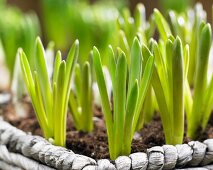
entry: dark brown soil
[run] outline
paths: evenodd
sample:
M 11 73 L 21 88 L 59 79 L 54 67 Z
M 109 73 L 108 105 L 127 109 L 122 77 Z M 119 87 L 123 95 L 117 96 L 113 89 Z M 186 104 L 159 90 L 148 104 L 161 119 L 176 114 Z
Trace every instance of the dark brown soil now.
M 95 107 L 94 131 L 90 133 L 78 132 L 75 128 L 72 122 L 70 114 L 68 114 L 67 129 L 67 137 L 66 146 L 70 149 L 79 154 L 83 154 L 91 157 L 96 159 L 105 158 L 109 158 L 107 143 L 107 138 L 105 126 L 102 114 L 100 108 Z M 162 146 L 165 142 L 162 125 L 159 116 L 155 115 L 153 119 L 150 123 L 144 125 L 144 129 L 136 134 L 132 143 L 132 152 L 144 152 L 148 148 L 155 146 Z M 3 113 L 4 118 L 13 125 L 25 131 L 30 133 L 30 132 L 34 135 L 42 135 L 42 133 L 33 111 L 33 109 L 28 99 L 24 97 L 23 102 L 25 106 L 28 110 L 28 115 L 24 118 L 18 118 L 15 113 L 14 105 L 10 103 L 10 104 L 1 107 L 0 114 Z M 198 140 L 202 141 L 208 138 L 213 138 L 213 116 L 212 116 L 207 127 L 206 131 L 203 133 L 199 132 L 199 138 Z M 190 140 L 184 137 L 184 142 L 188 142 Z

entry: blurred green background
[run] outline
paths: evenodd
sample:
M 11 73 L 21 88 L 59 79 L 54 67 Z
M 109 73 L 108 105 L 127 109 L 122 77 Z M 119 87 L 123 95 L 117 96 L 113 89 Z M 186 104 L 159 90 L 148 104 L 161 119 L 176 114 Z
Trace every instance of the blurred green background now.
M 136 4 L 140 2 L 144 4 L 146 9 L 147 17 L 148 18 L 151 13 L 152 13 L 154 8 L 160 8 L 162 13 L 163 9 L 162 5 L 164 5 L 164 7 L 166 7 L 170 6 L 171 8 L 178 5 L 180 10 L 185 8 L 186 6 L 186 4 L 191 4 L 189 5 L 194 6 L 195 3 L 198 2 L 202 3 L 204 10 L 206 10 L 208 14 L 207 13 L 207 18 L 208 22 L 212 23 L 212 17 L 211 12 L 213 1 L 211 0 L 170 0 L 170 2 L 166 2 L 169 0 L 116 0 L 113 1 L 118 2 L 120 1 L 128 6 L 133 13 L 134 7 L 135 9 Z M 38 15 L 41 22 L 41 28 L 45 27 L 44 26 L 43 22 L 43 18 L 41 2 L 43 0 L 7 0 L 7 3 L 11 5 L 14 5 L 20 8 L 22 11 L 27 12 L 32 10 L 36 12 Z M 43 35 L 43 39 L 46 40 L 47 38 L 44 34 L 44 32 L 42 32 Z M 90 0 L 90 3 L 93 4 L 93 3 L 98 0 Z M 172 4 L 170 3 L 171 1 L 172 3 Z M 85 0 L 80 0 L 83 1 Z

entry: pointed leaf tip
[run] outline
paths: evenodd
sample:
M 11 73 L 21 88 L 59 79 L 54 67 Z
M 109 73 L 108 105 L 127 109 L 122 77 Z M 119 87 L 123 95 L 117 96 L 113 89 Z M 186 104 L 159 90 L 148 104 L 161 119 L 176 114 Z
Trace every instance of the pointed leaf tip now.
M 141 46 L 140 42 L 137 36 L 135 36 L 133 42 L 133 44 L 137 45 L 139 48 Z
M 84 67 L 90 67 L 90 64 L 87 60 L 84 64 Z
M 59 49 L 56 53 L 56 56 L 60 55 L 61 57 L 61 51 Z
M 138 88 L 138 79 L 135 79 L 135 84 Z
M 152 38 L 150 38 L 149 43 L 150 44 L 154 43 L 156 41 Z
M 108 46 L 109 49 L 113 49 L 111 44 L 109 45 Z
M 177 40 L 180 42 L 181 42 L 181 40 L 179 36 L 177 36 L 176 39 Z
M 100 55 L 100 54 L 96 46 L 94 46 L 93 49 L 93 53 L 99 55 Z
M 18 52 L 19 56 L 21 56 L 23 52 L 23 49 L 22 48 L 18 48 Z
M 77 38 L 74 43 L 75 43 L 76 46 L 79 46 L 79 40 Z
M 182 42 L 179 36 L 177 36 L 174 43 L 177 44 L 178 47 L 182 46 Z
M 62 64 L 65 65 L 66 65 L 66 61 L 64 60 L 62 60 L 61 62 L 61 66 Z
M 154 10 L 154 13 L 159 13 L 159 10 L 156 8 L 154 8 L 153 12 Z
M 42 44 L 41 39 L 38 35 L 36 38 L 36 44 Z
M 187 44 L 186 43 L 185 48 L 188 52 L 189 50 L 189 45 Z
M 208 23 L 203 27 L 202 32 L 206 32 L 210 37 L 212 33 L 211 30 L 211 25 Z

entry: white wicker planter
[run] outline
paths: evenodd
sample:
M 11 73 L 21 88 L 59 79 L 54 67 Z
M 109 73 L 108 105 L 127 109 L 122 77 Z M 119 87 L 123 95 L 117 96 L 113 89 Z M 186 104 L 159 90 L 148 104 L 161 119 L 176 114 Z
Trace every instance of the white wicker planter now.
M 148 149 L 146 153 L 135 153 L 128 156 L 120 156 L 114 161 L 110 161 L 106 159 L 96 160 L 82 155 L 76 154 L 70 150 L 62 147 L 54 146 L 47 141 L 42 137 L 30 135 L 12 126 L 7 122 L 0 120 L 0 169 L 6 170 L 17 169 L 25 169 L 48 170 L 54 169 L 71 170 L 117 170 L 115 169 L 124 170 L 148 170 L 171 169 L 187 167 L 195 167 L 193 168 L 183 168 L 186 169 L 193 169 L 202 170 L 213 169 L 213 165 L 208 165 L 213 163 L 213 139 L 205 140 L 203 143 L 199 142 L 190 142 L 187 144 L 173 146 L 169 145 L 159 146 Z

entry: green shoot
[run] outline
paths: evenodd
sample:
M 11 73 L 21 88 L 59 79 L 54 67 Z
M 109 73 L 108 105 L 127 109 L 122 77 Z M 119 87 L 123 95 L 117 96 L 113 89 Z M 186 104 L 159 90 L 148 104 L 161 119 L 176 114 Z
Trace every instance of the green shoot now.
M 202 5 L 200 4 L 196 4 L 194 11 L 194 15 L 195 15 L 194 19 L 194 23 L 191 23 L 191 27 L 190 25 L 191 30 L 186 33 L 191 36 L 188 36 L 191 38 L 190 41 L 188 40 L 190 48 L 190 57 L 189 64 L 188 79 L 190 86 L 194 86 L 195 73 L 198 57 L 197 49 L 199 48 L 199 42 L 198 44 L 199 38 L 199 32 L 200 24 L 204 21 L 206 20 L 206 13 L 203 9 Z
M 154 20 L 156 24 L 161 37 L 162 38 L 164 42 L 166 42 L 169 36 L 172 35 L 170 28 L 167 22 L 159 11 L 160 10 L 154 9 L 154 13 L 153 14 Z
M 79 64 L 76 64 L 74 71 L 74 72 L 75 93 L 72 89 L 70 93 L 69 103 L 69 107 L 71 111 L 72 116 L 74 120 L 75 126 L 78 130 L 83 130 L 81 131 L 89 132 L 93 130 L 93 120 L 92 99 L 92 88 L 91 71 L 89 62 L 85 62 L 82 68 L 81 68 Z
M 118 45 L 125 53 L 127 58 L 127 62 L 129 66 L 130 64 L 130 58 L 131 52 L 130 47 L 132 44 L 132 39 L 136 36 L 137 36 L 140 42 L 144 44 L 148 44 L 148 40 L 154 33 L 155 25 L 152 18 L 151 19 L 150 23 L 146 21 L 146 15 L 145 8 L 143 4 L 139 3 L 136 7 L 134 13 L 134 17 L 130 16 L 130 12 L 127 10 L 124 11 L 122 16 L 118 20 L 120 32 L 119 33 L 119 41 Z M 154 92 L 153 94 L 153 89 L 150 84 L 145 100 L 140 116 L 138 120 L 137 129 L 142 129 L 144 122 L 149 122 L 152 118 L 154 114 L 155 107 L 156 107 L 154 103 L 155 99 Z M 145 114 L 145 119 L 144 117 Z
M 129 72 L 127 72 L 128 66 L 126 56 L 120 49 L 118 57 L 115 57 L 114 53 L 111 47 L 108 49 L 111 51 L 111 55 L 109 55 L 111 63 L 109 68 L 110 74 L 112 80 L 113 98 L 113 108 L 111 108 L 110 101 L 107 94 L 106 84 L 103 73 L 101 60 L 100 55 L 98 51 L 95 47 L 93 48 L 94 66 L 97 81 L 102 102 L 103 111 L 106 122 L 107 131 L 110 156 L 110 158 L 114 160 L 120 155 L 128 155 L 131 151 L 131 143 L 134 134 L 144 101 L 146 93 L 150 83 L 151 79 L 152 72 L 154 64 L 154 60 L 153 56 L 149 55 L 142 60 L 141 46 L 137 38 L 135 38 L 132 46 L 130 60 Z M 144 67 L 142 71 L 142 62 Z
M 132 39 L 136 36 L 138 37 L 140 41 L 146 44 L 147 44 L 149 38 L 153 35 L 154 26 L 153 24 L 146 21 L 146 13 L 144 5 L 142 3 L 138 3 L 136 7 L 134 12 L 134 16 L 132 16 L 130 15 L 130 11 L 127 9 L 123 10 L 123 12 L 119 18 L 118 19 L 118 29 L 123 31 L 127 41 L 128 45 L 131 46 L 132 44 Z M 123 47 L 120 45 L 119 43 L 119 47 Z
M 192 98 L 188 94 L 189 101 L 192 100 L 192 104 L 190 104 L 191 102 L 186 107 L 191 108 L 189 109 L 185 110 L 187 111 L 188 110 L 187 115 L 188 126 L 187 135 L 189 137 L 194 138 L 196 137 L 196 133 L 200 125 L 203 129 L 205 128 L 208 121 L 210 115 L 213 102 L 212 99 L 213 96 L 212 87 L 213 84 L 211 79 L 210 85 L 209 83 L 208 85 L 207 79 L 207 75 L 209 58 L 209 54 L 212 41 L 212 37 L 211 28 L 210 24 L 202 24 L 201 22 L 198 35 L 198 48 L 197 63 L 195 73 L 194 90 L 194 94 Z
M 13 76 L 14 76 L 11 84 L 11 91 L 13 95 L 13 103 L 17 103 L 18 101 L 22 99 L 24 93 L 25 94 L 26 94 L 26 90 L 25 85 L 23 82 L 24 81 L 23 78 L 20 64 L 20 60 L 19 53 L 20 49 L 18 49 L 17 52 L 15 59 L 16 57 L 16 59 L 14 67 L 14 71 Z
M 152 83 L 156 97 L 160 112 L 161 118 L 163 125 L 166 142 L 168 144 L 181 144 L 183 139 L 184 127 L 184 88 L 183 90 L 184 84 L 184 67 L 183 62 L 184 58 L 183 54 L 182 43 L 178 36 L 174 41 L 172 37 L 166 41 L 166 45 L 163 44 L 164 48 L 160 48 L 158 44 L 153 40 L 151 40 L 151 49 L 155 58 L 155 65 L 153 74 Z M 143 45 L 143 54 L 149 53 L 148 54 L 152 55 L 150 51 Z M 165 49 L 167 51 L 163 52 L 161 49 Z
M 152 119 L 154 115 L 156 107 L 155 102 L 155 98 L 153 89 L 151 85 L 151 83 L 149 87 L 150 88 L 148 88 L 144 103 L 143 107 L 142 108 L 142 112 L 143 112 L 140 116 L 138 120 L 137 127 L 136 129 L 139 130 L 143 128 L 144 123 L 149 123 Z
M 21 67 L 27 89 L 31 98 L 33 106 L 35 110 L 37 118 L 44 135 L 46 139 L 53 138 L 55 145 L 65 146 L 66 136 L 66 126 L 67 108 L 70 90 L 70 81 L 73 67 L 76 61 L 78 54 L 78 48 L 79 44 L 77 40 L 73 45 L 67 57 L 67 61 L 61 60 L 61 54 L 59 51 L 56 56 L 52 83 L 48 75 L 46 59 L 44 49 L 42 43 L 38 37 L 36 40 L 36 51 L 35 66 L 35 70 L 33 70 L 29 63 L 25 54 L 22 50 L 19 51 Z
M 189 11 L 189 10 L 183 13 L 177 13 L 174 11 L 170 10 L 168 14 L 169 20 L 169 22 L 167 23 L 165 19 L 160 13 L 158 10 L 157 14 L 155 11 L 154 14 L 155 22 L 157 26 L 160 36 L 164 41 L 165 42 L 171 33 L 175 36 L 179 36 L 181 38 L 183 45 L 189 44 L 190 50 L 190 54 L 188 75 L 187 75 L 190 86 L 194 86 L 194 76 L 197 62 L 198 36 L 199 29 L 201 22 L 206 20 L 206 13 L 203 9 L 202 5 L 198 3 L 197 3 L 194 8 L 194 9 Z M 159 17 L 155 17 L 158 13 Z M 170 22 L 169 26 L 168 25 Z

